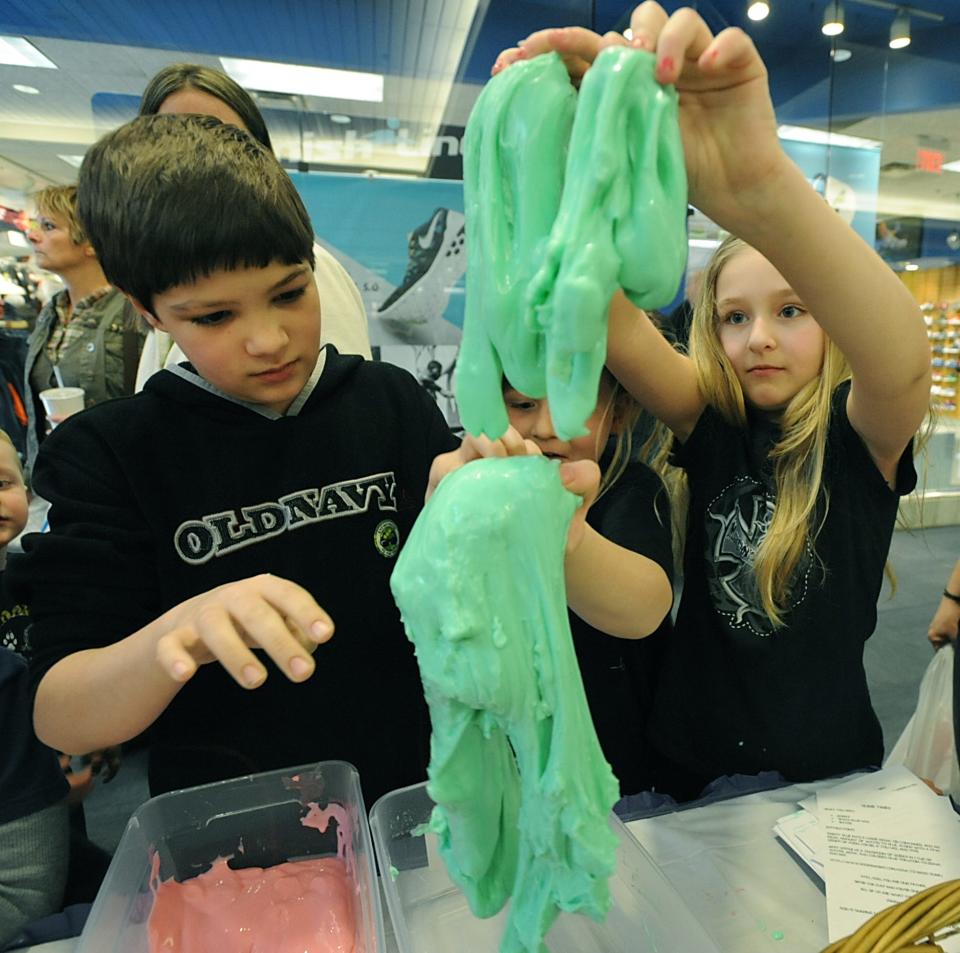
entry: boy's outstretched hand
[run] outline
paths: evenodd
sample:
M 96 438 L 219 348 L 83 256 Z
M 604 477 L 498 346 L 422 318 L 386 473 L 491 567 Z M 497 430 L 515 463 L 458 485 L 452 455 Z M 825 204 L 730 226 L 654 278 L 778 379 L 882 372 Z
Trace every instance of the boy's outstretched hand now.
M 714 36 L 698 12 L 686 7 L 669 16 L 658 2 L 644 2 L 631 15 L 632 47 L 656 53 L 656 80 L 676 85 L 680 99 L 679 119 L 686 161 L 690 202 L 724 227 L 735 226 L 743 205 L 754 215 L 767 193 L 791 164 L 779 144 L 776 120 L 768 89 L 766 69 L 750 37 L 738 28 L 729 28 Z M 580 27 L 536 31 L 514 48 L 502 51 L 493 67 L 494 74 L 520 59 L 554 51 L 562 57 L 576 86 L 598 54 L 609 45 L 628 45 L 624 37 L 614 32 L 601 36 Z
M 183 602 L 165 614 L 161 621 L 166 630 L 156 643 L 156 657 L 163 670 L 176 682 L 187 682 L 202 664 L 218 660 L 239 684 L 246 688 L 256 688 L 267 678 L 267 670 L 251 649 L 262 649 L 291 681 L 302 682 L 314 672 L 313 650 L 333 634 L 333 621 L 303 587 L 267 573 L 221 586 Z

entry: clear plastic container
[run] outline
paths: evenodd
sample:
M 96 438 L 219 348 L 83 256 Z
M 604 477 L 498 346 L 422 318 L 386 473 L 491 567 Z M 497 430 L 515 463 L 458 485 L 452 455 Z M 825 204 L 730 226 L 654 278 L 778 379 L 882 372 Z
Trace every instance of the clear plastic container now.
M 479 919 L 472 914 L 463 893 L 453 884 L 439 855 L 435 834 L 415 834 L 414 829 L 428 821 L 434 805 L 423 783 L 384 795 L 373 807 L 370 820 L 385 893 L 399 953 L 449 953 L 462 950 L 471 953 L 498 953 L 508 907 L 490 919 Z M 652 859 L 612 812 L 609 821 L 618 838 L 617 865 L 609 883 L 614 905 L 602 924 L 582 915 L 561 912 L 544 941 L 552 953 L 720 953 L 717 948 Z
M 150 886 L 154 855 L 159 859 L 159 878 L 184 880 L 206 871 L 217 857 L 232 857 L 232 867 L 268 867 L 283 862 L 337 854 L 337 822 L 332 820 L 324 833 L 301 824 L 309 802 L 339 804 L 346 810 L 352 830 L 347 846 L 348 866 L 353 870 L 356 953 L 382 953 L 385 949 L 382 911 L 370 837 L 357 770 L 341 760 L 253 775 L 161 795 L 143 804 L 130 819 L 86 923 L 76 953 L 149 953 L 147 921 L 154 901 Z

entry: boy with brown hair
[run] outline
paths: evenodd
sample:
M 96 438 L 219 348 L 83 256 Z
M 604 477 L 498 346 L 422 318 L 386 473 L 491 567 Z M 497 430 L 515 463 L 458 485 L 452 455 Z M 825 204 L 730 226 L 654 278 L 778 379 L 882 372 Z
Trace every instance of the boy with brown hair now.
M 435 404 L 406 371 L 319 347 L 322 308 L 312 276 L 313 230 L 300 198 L 275 157 L 244 132 L 204 116 L 158 115 L 139 118 L 102 138 L 87 154 L 79 177 L 79 214 L 107 275 L 151 325 L 169 333 L 190 361 L 152 376 L 141 394 L 88 409 L 61 424 L 44 444 L 34 473 L 35 489 L 52 503 L 49 533 L 29 538 L 15 579 L 38 608 L 34 616 L 36 727 L 41 739 L 63 751 L 81 752 L 116 744 L 151 729 L 150 785 L 153 792 L 323 759 L 343 758 L 358 766 L 368 800 L 425 777 L 428 727 L 413 650 L 405 636 L 387 584 L 396 555 L 421 507 L 432 458 L 457 446 Z

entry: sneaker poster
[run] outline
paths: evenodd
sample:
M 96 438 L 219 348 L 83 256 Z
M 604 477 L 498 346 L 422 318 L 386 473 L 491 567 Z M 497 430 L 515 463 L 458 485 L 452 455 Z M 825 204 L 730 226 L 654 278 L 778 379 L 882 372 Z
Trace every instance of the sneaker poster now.
M 437 402 L 451 427 L 460 427 L 454 396 L 454 376 L 463 322 L 466 257 L 462 183 L 440 179 L 411 179 L 332 173 L 290 173 L 313 223 L 316 240 L 339 260 L 359 288 L 366 311 L 373 357 L 394 363 L 410 371 Z

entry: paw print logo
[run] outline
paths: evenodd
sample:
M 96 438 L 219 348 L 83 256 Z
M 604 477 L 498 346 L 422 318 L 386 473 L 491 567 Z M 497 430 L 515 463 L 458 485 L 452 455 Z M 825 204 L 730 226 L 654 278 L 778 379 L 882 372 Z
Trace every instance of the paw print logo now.
M 13 650 L 17 650 L 17 641 L 15 635 L 10 632 L 4 632 L 0 638 L 0 645 L 7 649 Z

